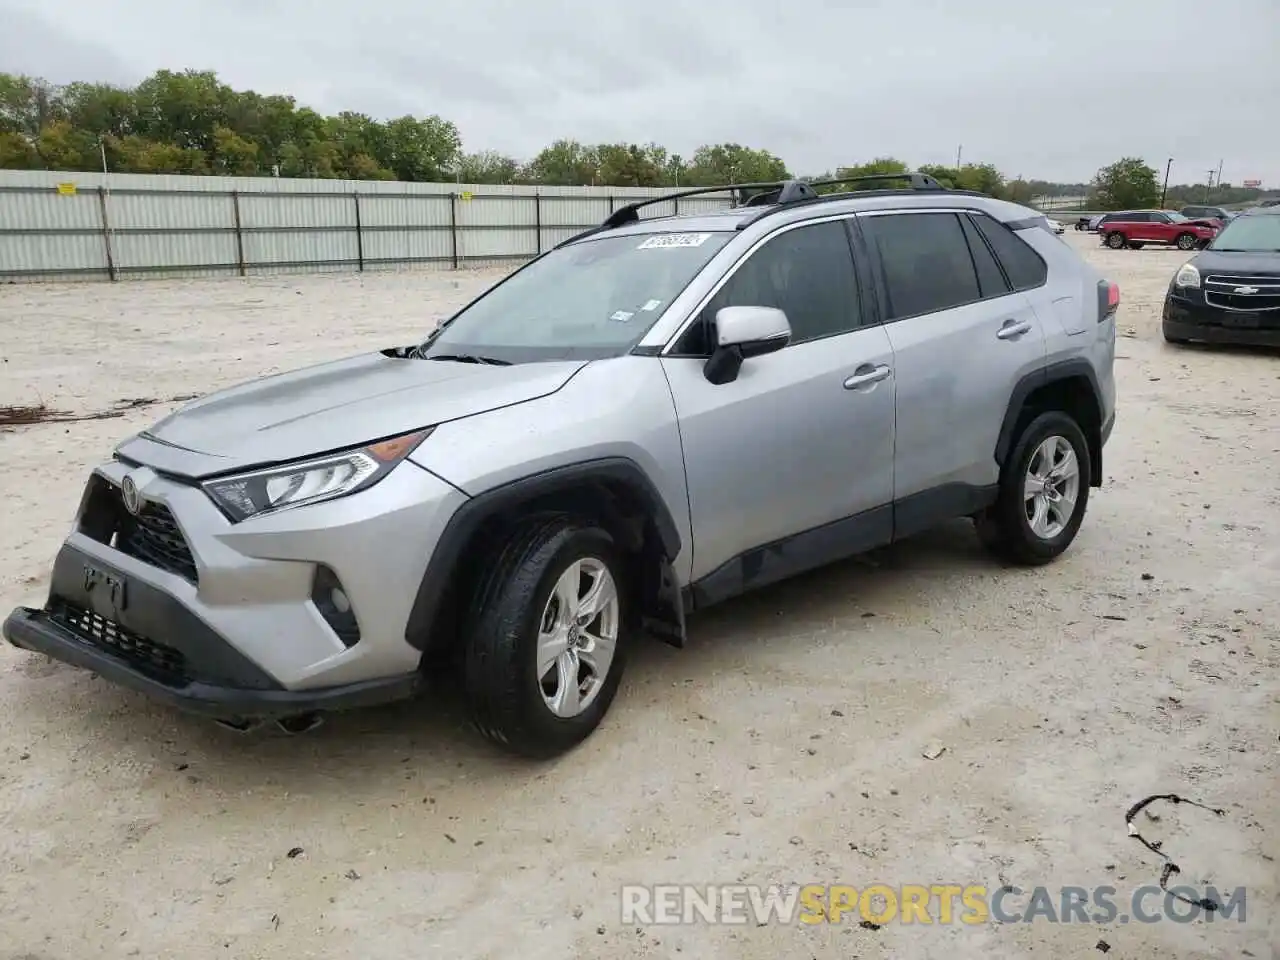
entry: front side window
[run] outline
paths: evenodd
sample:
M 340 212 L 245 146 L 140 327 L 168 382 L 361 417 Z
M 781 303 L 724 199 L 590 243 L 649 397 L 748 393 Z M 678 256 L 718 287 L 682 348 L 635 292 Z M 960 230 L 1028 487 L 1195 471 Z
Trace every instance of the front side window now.
M 863 221 L 864 229 L 879 252 L 888 296 L 888 319 L 897 319 L 944 310 L 981 300 L 982 296 L 973 259 L 958 216 L 953 213 L 913 213 L 866 217 Z
M 637 343 L 666 308 L 734 234 L 729 232 L 605 235 L 557 249 L 508 278 L 458 313 L 432 336 L 421 351 L 424 356 L 480 356 L 504 362 L 524 362 L 560 359 L 598 359 L 625 354 Z
M 706 305 L 675 349 L 678 355 L 706 356 L 711 350 L 715 314 L 727 306 L 766 306 L 784 310 L 792 328 L 792 345 L 851 331 L 860 325 L 862 316 L 851 250 L 844 223 L 835 220 L 787 230 L 766 242 L 743 262 Z

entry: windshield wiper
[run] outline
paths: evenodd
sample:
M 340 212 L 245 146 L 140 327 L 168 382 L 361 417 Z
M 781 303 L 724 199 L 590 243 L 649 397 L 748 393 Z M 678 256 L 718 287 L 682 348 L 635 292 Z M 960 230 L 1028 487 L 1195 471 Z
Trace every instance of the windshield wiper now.
M 445 361 L 502 366 L 512 365 L 510 361 L 476 354 L 439 354 L 425 357 L 426 360 Z

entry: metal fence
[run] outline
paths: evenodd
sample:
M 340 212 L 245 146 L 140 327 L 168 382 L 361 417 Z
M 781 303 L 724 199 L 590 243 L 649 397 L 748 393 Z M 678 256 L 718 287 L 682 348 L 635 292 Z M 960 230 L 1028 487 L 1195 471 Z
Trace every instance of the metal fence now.
M 414 265 L 447 269 L 526 260 L 602 220 L 618 207 L 634 200 L 661 197 L 675 190 L 595 187 L 526 187 L 388 182 L 0 171 L 0 281 L 85 279 L 117 281 L 125 278 L 237 275 L 347 269 L 360 271 Z M 645 210 L 645 217 L 722 210 L 732 202 L 726 193 L 663 202 Z

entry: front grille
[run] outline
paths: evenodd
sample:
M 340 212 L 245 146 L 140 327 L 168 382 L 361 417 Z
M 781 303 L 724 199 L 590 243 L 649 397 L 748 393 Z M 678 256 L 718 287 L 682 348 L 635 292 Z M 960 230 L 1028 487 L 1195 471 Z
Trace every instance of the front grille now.
M 117 535 L 117 548 L 128 555 L 159 568 L 179 575 L 193 583 L 198 582 L 198 573 L 193 556 L 171 512 L 165 506 L 155 503 L 147 503 L 136 517 L 126 514 Z
M 137 516 L 130 514 L 124 506 L 120 489 L 99 475 L 94 475 L 90 481 L 80 519 L 80 531 L 97 541 L 162 570 L 179 575 L 193 584 L 198 583 L 198 571 L 191 551 L 171 512 L 162 504 L 151 502 L 145 504 Z
M 170 685 L 183 685 L 189 677 L 185 658 L 180 651 L 140 636 L 95 613 L 58 599 L 50 609 L 50 618 L 88 644 L 118 657 L 140 671 Z
M 1210 275 L 1204 281 L 1205 303 L 1227 310 L 1236 311 L 1261 311 L 1280 310 L 1280 277 Z M 1237 292 L 1243 287 L 1250 292 Z

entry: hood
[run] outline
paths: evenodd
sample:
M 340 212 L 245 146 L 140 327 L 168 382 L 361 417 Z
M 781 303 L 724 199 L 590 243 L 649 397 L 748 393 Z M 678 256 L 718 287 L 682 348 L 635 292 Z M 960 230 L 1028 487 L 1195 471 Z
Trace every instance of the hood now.
M 1205 276 L 1212 274 L 1255 277 L 1264 276 L 1275 276 L 1280 284 L 1280 252 L 1225 252 L 1209 249 L 1201 252 L 1190 262 Z
M 401 358 L 380 351 L 256 380 L 214 393 L 186 405 L 117 449 L 121 455 L 179 475 L 196 477 L 238 468 L 299 459 L 532 400 L 558 391 L 587 361 L 558 361 L 501 366 Z

